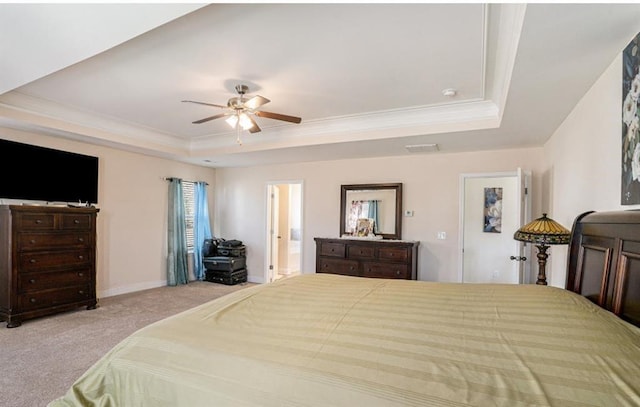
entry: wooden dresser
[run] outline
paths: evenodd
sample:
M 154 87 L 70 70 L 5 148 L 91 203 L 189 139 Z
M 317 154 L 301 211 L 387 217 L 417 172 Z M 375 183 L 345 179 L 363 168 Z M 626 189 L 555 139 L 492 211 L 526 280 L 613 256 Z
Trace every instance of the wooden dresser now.
M 417 249 L 420 243 L 416 241 L 386 240 L 376 240 L 329 238 L 315 238 L 316 244 L 316 273 L 328 273 L 363 277 L 409 279 L 417 280 Z
M 96 217 L 99 210 L 95 208 L 75 208 L 44 206 L 12 205 L 0 205 L 0 320 L 6 321 L 9 328 L 20 326 L 23 320 L 65 311 L 84 306 L 91 309 L 96 307 L 96 270 L 95 263 L 96 241 Z

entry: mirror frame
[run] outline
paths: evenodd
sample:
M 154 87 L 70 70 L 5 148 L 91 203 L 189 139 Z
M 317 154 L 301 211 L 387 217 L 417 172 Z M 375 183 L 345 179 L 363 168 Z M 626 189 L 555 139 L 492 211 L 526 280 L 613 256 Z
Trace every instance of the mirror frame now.
M 359 184 L 341 185 L 340 229 L 340 238 L 345 234 L 345 228 L 347 208 L 346 209 L 347 199 L 347 192 L 355 190 L 386 190 L 390 189 L 395 190 L 395 233 L 383 233 L 379 234 L 384 239 L 395 239 L 400 240 L 402 235 L 401 231 L 402 225 L 402 183 L 380 183 L 378 184 Z

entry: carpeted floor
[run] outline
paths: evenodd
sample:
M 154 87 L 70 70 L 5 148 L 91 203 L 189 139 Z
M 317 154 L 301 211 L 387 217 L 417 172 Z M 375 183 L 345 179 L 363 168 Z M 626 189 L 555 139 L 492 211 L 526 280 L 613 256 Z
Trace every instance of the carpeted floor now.
M 164 287 L 100 299 L 96 310 L 83 309 L 26 321 L 19 328 L 7 329 L 4 322 L 0 322 L 0 407 L 43 407 L 52 400 L 63 395 L 76 379 L 104 354 L 128 335 L 153 322 L 240 289 L 253 285 L 249 283 L 232 286 L 206 282 L 193 282 L 187 285 L 172 287 Z

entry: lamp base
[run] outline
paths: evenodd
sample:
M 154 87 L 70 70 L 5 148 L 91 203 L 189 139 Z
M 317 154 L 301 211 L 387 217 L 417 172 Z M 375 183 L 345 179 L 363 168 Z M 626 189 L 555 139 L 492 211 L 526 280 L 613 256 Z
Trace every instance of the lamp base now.
M 539 268 L 538 273 L 536 284 L 539 285 L 547 285 L 545 270 L 546 266 L 546 262 L 548 255 L 546 252 L 549 246 L 541 245 L 535 245 L 538 249 L 538 253 L 537 255 Z

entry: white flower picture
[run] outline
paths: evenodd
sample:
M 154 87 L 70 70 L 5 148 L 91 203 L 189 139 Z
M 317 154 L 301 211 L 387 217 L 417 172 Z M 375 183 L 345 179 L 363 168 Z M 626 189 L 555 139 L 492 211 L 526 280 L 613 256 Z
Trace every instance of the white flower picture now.
M 497 233 L 501 233 L 502 207 L 502 199 L 503 189 L 500 187 L 495 187 L 493 188 L 484 188 L 485 199 L 484 200 L 484 232 Z
M 639 116 L 640 100 L 640 34 L 638 34 L 623 51 L 623 80 L 622 121 L 621 194 L 621 205 L 627 205 L 640 204 L 640 120 Z

